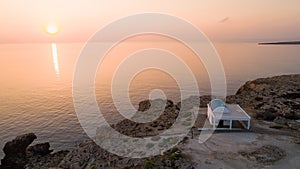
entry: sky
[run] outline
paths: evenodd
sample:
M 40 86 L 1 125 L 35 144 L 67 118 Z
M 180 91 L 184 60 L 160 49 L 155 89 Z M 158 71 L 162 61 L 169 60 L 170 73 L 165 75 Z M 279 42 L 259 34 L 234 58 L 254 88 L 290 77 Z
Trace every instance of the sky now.
M 280 0 L 217 0 L 138 0 L 124 0 L 120 1 L 114 0 L 107 1 L 99 0 L 0 0 L 0 43 L 22 43 L 65 42 L 69 43 L 76 42 L 85 42 L 97 31 L 104 26 L 120 18 L 135 14 L 149 12 L 164 13 L 179 17 L 191 23 L 201 30 L 213 41 L 252 41 L 256 42 L 265 41 L 279 41 L 300 40 L 300 0 L 288 0 L 284 1 Z M 50 35 L 45 32 L 45 26 L 51 23 L 59 26 L 59 33 L 55 35 Z

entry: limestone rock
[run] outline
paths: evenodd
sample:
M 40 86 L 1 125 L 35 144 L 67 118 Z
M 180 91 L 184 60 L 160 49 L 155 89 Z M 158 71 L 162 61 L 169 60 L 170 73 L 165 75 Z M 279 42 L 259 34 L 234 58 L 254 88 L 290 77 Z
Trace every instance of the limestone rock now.
M 298 74 L 296 75 L 286 75 L 278 76 L 267 78 L 262 78 L 247 82 L 242 86 L 238 90 L 235 95 L 227 97 L 227 102 L 240 104 L 240 106 L 246 109 L 251 109 L 252 115 L 255 118 L 270 121 L 287 126 L 287 120 L 296 120 L 300 119 L 300 75 Z M 294 129 L 298 128 L 296 123 L 292 123 L 287 127 Z
M 21 155 L 19 156 L 25 155 L 25 151 L 28 146 L 37 138 L 35 134 L 31 133 L 27 134 L 26 134 L 19 136 L 18 136 L 13 140 L 6 143 L 3 149 L 4 152 L 6 156 L 10 156 Z
M 292 129 L 295 130 L 300 130 L 300 123 L 295 121 L 291 121 L 287 123 L 287 126 Z
M 287 124 L 290 120 L 283 117 L 278 116 L 278 118 L 277 116 L 274 120 L 274 122 L 282 125 L 287 125 Z
M 13 140 L 6 143 L 3 149 L 3 150 L 5 154 L 4 158 L 1 160 L 1 164 L 0 168 L 3 169 L 9 169 L 16 168 L 14 169 L 24 168 L 25 164 L 27 163 L 26 154 L 26 148 L 37 138 L 35 134 L 31 133 L 27 134 L 26 134 L 19 136 L 18 136 Z
M 27 149 L 27 154 L 29 154 L 29 153 L 33 155 L 43 155 L 41 156 L 45 155 L 50 154 L 53 150 L 48 149 L 50 148 L 50 144 L 47 142 L 48 143 L 35 144 L 37 145 L 29 146 Z
M 25 166 L 26 169 L 47 169 L 52 168 L 52 169 L 56 168 L 63 159 L 69 152 L 70 151 L 64 150 L 60 151 L 59 151 L 52 154 L 43 155 L 43 156 L 35 154 L 35 155 L 28 157 L 28 161 L 26 165 Z
M 141 101 L 139 104 L 138 112 L 139 111 L 143 112 L 150 109 L 151 105 L 150 101 L 148 100 L 143 100 L 145 101 Z

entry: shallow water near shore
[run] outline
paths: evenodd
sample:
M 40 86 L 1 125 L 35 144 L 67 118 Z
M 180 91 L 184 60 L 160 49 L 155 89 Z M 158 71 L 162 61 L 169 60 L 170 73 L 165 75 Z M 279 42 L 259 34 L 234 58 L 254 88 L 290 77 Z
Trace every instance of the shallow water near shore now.
M 52 56 L 51 44 L 43 43 L 45 44 L 0 44 L 0 65 L 1 69 L 0 88 L 0 148 L 2 148 L 6 142 L 13 139 L 18 135 L 30 132 L 34 132 L 39 138 L 34 142 L 50 142 L 52 148 L 56 150 L 67 149 L 74 147 L 74 145 L 88 138 L 81 127 L 79 123 L 74 109 L 72 97 L 72 81 L 76 60 L 84 44 L 80 43 L 57 44 L 57 57 Z M 223 64 L 227 81 L 227 90 L 228 94 L 234 94 L 239 87 L 247 81 L 262 77 L 267 77 L 284 74 L 289 74 L 300 73 L 300 46 L 260 46 L 254 43 L 216 43 L 214 44 Z M 130 98 L 135 108 L 141 100 L 148 99 L 151 90 L 156 89 L 161 89 L 168 98 L 176 102 L 180 101 L 180 92 L 175 80 L 165 73 L 155 70 L 150 70 L 138 74 L 131 83 L 130 88 Z M 119 117 L 111 101 L 110 95 L 110 89 L 105 78 L 97 76 L 95 87 L 96 98 L 102 112 L 105 114 L 109 121 L 117 121 Z M 208 78 L 203 65 L 199 64 L 190 64 L 193 70 L 199 84 L 200 94 L 210 94 L 210 86 Z M 1 150 L 0 157 L 4 157 Z M 108 60 L 108 63 L 113 61 Z

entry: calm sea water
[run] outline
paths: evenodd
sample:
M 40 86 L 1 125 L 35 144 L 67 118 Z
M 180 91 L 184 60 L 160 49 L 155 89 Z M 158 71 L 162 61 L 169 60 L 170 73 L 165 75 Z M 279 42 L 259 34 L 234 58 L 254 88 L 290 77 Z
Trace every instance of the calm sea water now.
M 88 138 L 81 127 L 79 123 L 74 109 L 72 97 L 72 81 L 76 60 L 84 44 L 80 43 L 56 44 L 57 56 L 53 54 L 53 45 L 45 43 L 43 44 L 0 44 L 0 148 L 2 148 L 7 141 L 11 140 L 18 135 L 30 132 L 34 132 L 39 138 L 34 143 L 45 142 L 50 142 L 52 148 L 56 150 L 69 149 L 83 140 Z M 227 81 L 228 94 L 234 94 L 239 87 L 248 80 L 252 80 L 261 77 L 266 77 L 284 74 L 300 73 L 300 46 L 259 46 L 254 43 L 215 43 L 215 47 L 221 58 L 224 68 Z M 152 89 L 162 89 L 167 97 L 175 101 L 180 101 L 180 92 L 176 80 L 167 74 L 157 70 L 148 70 L 137 74 L 130 84 L 129 90 L 130 98 L 135 107 L 140 100 L 147 99 Z M 103 64 L 102 70 L 98 70 L 95 86 L 96 97 L 101 110 L 105 113 L 109 121 L 115 121 L 119 118 L 111 101 L 110 90 L 110 78 L 116 65 L 122 60 L 122 56 L 136 49 L 134 46 L 141 48 L 150 44 L 124 44 L 119 49 L 117 48 L 111 51 L 111 56 L 107 57 Z M 206 71 L 201 63 L 195 63 L 195 58 L 191 57 L 192 53 L 173 44 L 158 44 L 168 49 L 176 49 L 178 55 L 182 55 L 182 59 L 186 61 L 196 76 L 199 86 L 201 94 L 210 94 L 210 86 Z M 4 157 L 1 150 L 0 157 Z

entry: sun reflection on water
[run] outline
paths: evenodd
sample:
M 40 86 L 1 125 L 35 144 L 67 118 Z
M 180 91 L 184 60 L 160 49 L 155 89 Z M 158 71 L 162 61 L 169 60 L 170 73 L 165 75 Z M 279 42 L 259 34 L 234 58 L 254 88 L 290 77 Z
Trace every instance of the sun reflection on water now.
M 54 65 L 54 69 L 57 76 L 59 76 L 60 72 L 59 71 L 59 65 L 58 61 L 57 48 L 56 43 L 52 43 L 51 45 L 52 49 L 53 61 Z

